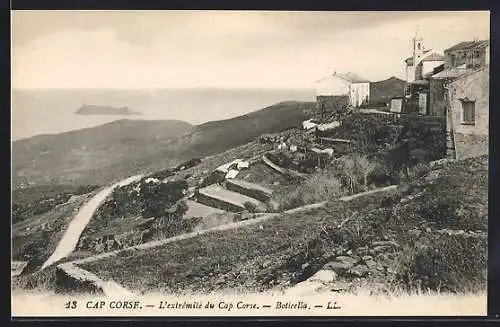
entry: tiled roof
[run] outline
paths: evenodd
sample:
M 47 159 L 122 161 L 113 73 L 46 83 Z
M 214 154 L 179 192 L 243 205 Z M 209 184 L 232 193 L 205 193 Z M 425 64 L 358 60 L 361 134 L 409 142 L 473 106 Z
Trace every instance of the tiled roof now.
M 432 78 L 436 79 L 455 78 L 462 75 L 466 73 L 467 71 L 466 69 L 456 68 L 451 68 L 453 69 L 444 70 L 434 75 L 432 75 Z
M 413 61 L 413 56 L 407 58 L 406 57 L 405 62 L 412 60 L 410 61 Z M 431 49 L 427 49 L 426 51 L 425 49 L 423 53 L 425 54 L 429 52 L 430 50 L 431 52 Z
M 489 40 L 482 40 L 478 41 L 464 41 L 457 44 L 445 50 L 445 51 L 464 50 L 465 50 L 476 47 L 477 46 L 486 46 L 489 42 Z
M 467 69 L 464 73 L 460 75 L 454 80 L 450 83 L 454 83 L 458 80 L 464 78 L 468 76 L 485 70 L 489 71 L 489 66 L 484 66 L 476 69 Z
M 444 56 L 437 53 L 433 53 L 423 59 L 422 61 L 444 61 L 445 59 L 445 57 Z
M 369 81 L 350 72 L 349 72 L 345 74 L 335 72 L 333 75 L 341 78 L 351 83 L 368 83 Z

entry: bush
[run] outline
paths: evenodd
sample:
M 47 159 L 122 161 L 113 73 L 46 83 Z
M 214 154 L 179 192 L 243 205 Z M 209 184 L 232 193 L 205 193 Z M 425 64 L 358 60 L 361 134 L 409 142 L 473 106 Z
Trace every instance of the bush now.
M 176 204 L 181 199 L 184 197 L 184 193 L 188 186 L 186 181 L 182 180 L 180 181 L 176 181 L 165 183 L 144 183 L 140 186 L 143 203 L 141 212 L 144 218 L 155 217 L 169 217 L 173 214 L 169 212 L 169 208 Z M 187 209 L 181 214 L 181 216 L 188 210 Z
M 217 183 L 221 183 L 225 181 L 225 176 L 224 174 L 217 171 L 213 171 L 210 175 L 203 179 L 200 185 L 200 187 L 204 187 Z
M 249 202 L 245 202 L 244 204 L 243 202 L 243 205 L 245 209 L 246 210 L 251 213 L 256 213 L 257 211 L 257 206 L 253 203 Z
M 421 288 L 441 291 L 462 292 L 479 291 L 486 288 L 487 276 L 487 239 L 468 237 L 457 235 L 440 235 L 434 238 L 426 245 L 414 248 L 409 251 L 405 251 L 405 256 L 407 259 L 403 264 L 402 270 L 396 281 L 411 289 L 417 289 Z
M 285 210 L 301 206 L 306 204 L 310 204 L 318 202 L 331 200 L 338 197 L 343 193 L 340 181 L 331 174 L 323 172 L 313 174 L 302 183 L 297 186 L 293 186 L 283 191 L 278 197 L 279 209 L 281 210 Z
M 377 170 L 380 170 L 381 165 L 376 159 L 372 159 L 365 155 L 356 154 L 352 154 L 340 158 L 334 161 L 332 170 L 336 172 L 337 177 L 343 182 L 342 185 L 348 189 L 351 194 L 362 192 L 367 190 L 369 186 L 370 178 Z

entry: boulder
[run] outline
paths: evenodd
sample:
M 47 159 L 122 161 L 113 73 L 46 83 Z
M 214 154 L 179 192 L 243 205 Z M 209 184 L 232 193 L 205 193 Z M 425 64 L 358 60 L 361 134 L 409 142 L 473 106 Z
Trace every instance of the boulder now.
M 353 257 L 347 256 L 337 256 L 335 259 L 335 261 L 341 262 L 348 263 L 352 265 L 356 264 L 359 260 Z
M 373 244 L 372 245 L 376 247 L 377 246 L 386 246 L 399 247 L 399 244 L 397 242 L 391 241 L 375 241 L 371 243 Z
M 357 265 L 349 270 L 349 273 L 353 276 L 361 278 L 369 274 L 370 270 L 366 265 Z
M 367 252 L 371 255 L 374 256 L 378 254 L 384 253 L 390 250 L 392 247 L 388 245 L 378 245 L 380 246 L 376 246 Z
M 368 261 L 373 259 L 373 257 L 369 255 L 365 255 L 367 256 L 363 256 L 362 259 L 364 262 Z
M 341 271 L 345 271 L 349 269 L 355 265 L 359 260 L 348 256 L 340 256 L 338 257 L 337 257 L 332 261 L 326 264 L 326 265 L 322 268 L 326 270 Z
M 365 261 L 366 266 L 371 270 L 376 269 L 377 265 L 377 264 L 374 260 L 370 259 L 370 260 Z
M 345 282 L 340 281 L 336 281 L 332 286 L 330 289 L 330 291 L 335 292 L 339 292 L 346 291 L 350 289 L 351 285 Z
M 440 171 L 437 170 L 429 172 L 425 178 L 426 181 L 432 181 L 438 179 L 440 175 Z
M 392 274 L 396 274 L 397 272 L 398 271 L 396 266 L 392 265 L 387 268 L 387 273 Z
M 336 279 L 337 275 L 334 271 L 330 270 L 321 270 L 319 271 L 307 280 L 314 282 L 312 281 L 317 281 L 321 282 L 326 283 L 333 281 Z
M 408 233 L 409 234 L 413 236 L 418 237 L 422 234 L 422 231 L 418 229 L 411 229 L 413 230 L 409 230 Z

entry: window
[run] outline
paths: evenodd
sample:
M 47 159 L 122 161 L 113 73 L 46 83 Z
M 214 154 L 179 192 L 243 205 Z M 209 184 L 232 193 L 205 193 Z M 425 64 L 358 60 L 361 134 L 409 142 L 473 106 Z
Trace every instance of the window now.
M 473 101 L 466 100 L 462 100 L 462 123 L 465 124 L 475 124 L 475 102 Z
M 405 90 L 405 94 L 406 96 L 410 96 L 411 94 L 411 89 L 410 85 L 406 85 Z
M 456 63 L 456 57 L 453 53 L 451 56 L 451 66 L 454 67 L 455 67 Z

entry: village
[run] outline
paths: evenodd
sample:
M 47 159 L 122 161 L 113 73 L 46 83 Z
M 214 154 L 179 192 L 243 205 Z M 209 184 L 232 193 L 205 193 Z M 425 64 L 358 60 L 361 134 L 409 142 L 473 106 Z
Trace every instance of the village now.
M 276 172 L 299 179 L 321 168 L 349 153 L 357 146 L 356 139 L 345 137 L 351 133 L 341 133 L 345 117 L 351 115 L 366 116 L 366 120 L 376 116 L 388 125 L 401 128 L 401 125 L 418 122 L 421 129 L 433 132 L 442 139 L 437 141 L 447 145 L 438 153 L 434 153 L 433 160 L 446 159 L 456 160 L 488 154 L 489 94 L 489 40 L 467 40 L 449 47 L 441 54 L 426 48 L 422 37 L 416 35 L 412 40 L 413 48 L 409 50 L 411 56 L 403 60 L 405 67 L 406 79 L 402 80 L 395 77 L 376 82 L 371 82 L 351 72 L 346 73 L 336 72 L 316 82 L 316 109 L 308 112 L 311 118 L 303 122 L 303 127 L 269 135 L 264 135 L 259 138 L 259 142 L 273 146 L 272 150 L 262 155 L 262 162 Z M 248 168 L 248 163 L 241 158 L 216 168 L 220 176 L 219 181 L 235 179 L 240 171 Z M 260 189 L 265 194 L 264 199 L 271 197 L 272 191 L 255 184 L 245 183 L 248 188 Z M 207 203 L 206 197 L 202 195 L 198 198 Z M 239 207 L 244 210 L 243 201 Z M 427 144 L 430 149 L 434 144 Z M 407 152 L 402 156 L 410 156 Z M 230 186 L 237 182 L 229 182 Z

